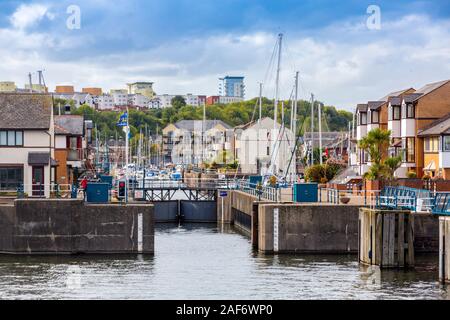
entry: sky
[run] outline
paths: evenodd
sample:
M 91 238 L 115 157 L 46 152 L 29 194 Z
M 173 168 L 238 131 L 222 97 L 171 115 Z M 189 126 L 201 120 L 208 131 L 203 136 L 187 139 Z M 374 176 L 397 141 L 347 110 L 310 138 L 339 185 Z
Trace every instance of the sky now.
M 273 55 L 278 33 L 283 33 L 280 78 L 280 98 L 288 99 L 293 90 L 295 71 L 300 73 L 300 97 L 307 100 L 313 92 L 317 100 L 351 111 L 359 103 L 378 99 L 390 92 L 412 87 L 417 89 L 428 83 L 450 79 L 450 0 L 415 1 L 315 0 L 117 0 L 84 0 L 36 1 L 0 0 L 0 81 L 15 81 L 20 88 L 28 81 L 28 73 L 33 72 L 33 81 L 37 82 L 37 70 L 44 70 L 45 82 L 52 91 L 57 84 L 71 84 L 81 91 L 81 87 L 101 87 L 105 90 L 124 88 L 126 83 L 137 81 L 152 81 L 157 94 L 218 94 L 219 78 L 227 75 L 245 76 L 246 98 L 257 97 L 259 89 L 259 82 L 263 82 L 265 97 L 274 98 L 276 70 Z M 380 10 L 379 28 L 373 28 L 373 11 L 367 12 L 370 5 L 376 5 Z M 66 22 L 72 22 L 72 4 L 80 10 L 79 28 Z

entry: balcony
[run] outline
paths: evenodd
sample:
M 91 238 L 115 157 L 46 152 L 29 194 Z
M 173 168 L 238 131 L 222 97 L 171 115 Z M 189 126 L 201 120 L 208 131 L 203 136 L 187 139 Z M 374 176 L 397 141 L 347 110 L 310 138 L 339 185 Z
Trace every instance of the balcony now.
M 67 157 L 67 161 L 80 161 L 84 160 L 84 149 L 68 149 Z

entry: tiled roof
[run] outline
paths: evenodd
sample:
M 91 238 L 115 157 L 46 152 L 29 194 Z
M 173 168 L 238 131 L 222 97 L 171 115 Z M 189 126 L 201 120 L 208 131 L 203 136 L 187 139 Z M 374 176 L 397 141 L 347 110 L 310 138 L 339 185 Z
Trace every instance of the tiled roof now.
M 390 93 L 379 100 L 379 101 L 383 101 L 387 102 L 391 97 L 397 97 L 401 95 L 410 90 L 414 90 L 413 88 L 409 88 L 407 89 L 406 89 Z
M 28 155 L 28 164 L 31 165 L 48 165 L 50 162 L 50 153 L 48 152 L 29 152 Z
M 389 101 L 391 104 L 392 105 L 396 106 L 400 106 L 402 102 L 402 99 L 399 97 L 391 97 L 389 100 Z
M 433 91 L 446 84 L 450 82 L 450 80 L 446 80 L 444 81 L 437 82 L 429 84 L 428 84 L 416 91 L 416 93 L 420 93 L 423 95 L 425 95 Z
M 369 101 L 368 104 L 368 109 L 371 110 L 376 110 L 380 108 L 380 107 L 386 103 L 385 101 Z
M 366 104 L 358 104 L 357 107 L 357 111 L 362 112 L 367 112 L 368 105 Z
M 53 102 L 51 95 L 45 94 L 15 93 L 0 93 L 0 129 L 49 129 Z
M 55 134 L 62 135 L 79 135 L 77 136 L 83 135 L 83 116 L 73 115 L 62 115 L 60 116 L 55 116 L 54 120 L 55 124 Z
M 406 103 L 410 103 L 416 100 L 424 94 L 420 93 L 414 93 L 412 94 L 411 94 L 404 96 L 404 100 Z
M 420 131 L 419 130 L 418 136 L 433 136 L 440 135 L 446 133 L 450 133 L 450 113 L 444 117 L 440 119 L 435 121 L 424 128 Z

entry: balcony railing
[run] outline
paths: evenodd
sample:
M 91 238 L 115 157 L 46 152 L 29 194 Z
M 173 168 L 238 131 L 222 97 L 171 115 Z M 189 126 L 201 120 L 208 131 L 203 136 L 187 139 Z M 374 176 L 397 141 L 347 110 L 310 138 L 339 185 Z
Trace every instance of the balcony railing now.
M 80 161 L 84 160 L 85 156 L 84 158 L 85 149 L 68 149 L 67 160 L 68 161 Z

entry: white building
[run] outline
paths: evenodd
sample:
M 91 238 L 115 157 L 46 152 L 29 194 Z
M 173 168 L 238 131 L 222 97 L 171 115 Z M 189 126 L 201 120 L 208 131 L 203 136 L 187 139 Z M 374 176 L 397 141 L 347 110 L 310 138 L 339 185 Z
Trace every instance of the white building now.
M 273 118 L 262 118 L 260 123 L 256 122 L 235 129 L 235 150 L 242 172 L 252 174 L 267 174 L 272 164 L 274 170 L 270 173 L 284 175 L 289 169 L 289 173 L 294 173 L 295 161 L 291 161 L 291 166 L 288 168 L 294 145 L 294 135 L 292 131 L 287 128 L 280 130 L 281 126 L 277 124 L 275 130 Z
M 207 120 L 204 122 L 200 120 L 181 120 L 174 124 L 170 124 L 163 129 L 164 147 L 164 151 L 166 162 L 171 162 L 177 164 L 187 165 L 188 164 L 199 165 L 204 162 L 211 162 L 221 163 L 221 159 L 220 155 L 227 154 L 232 156 L 233 152 L 232 148 L 233 132 L 230 126 L 219 120 Z M 231 160 L 227 157 L 226 161 Z
M 121 92 L 114 92 L 109 95 L 112 97 L 114 106 L 127 106 L 129 103 L 128 95 L 125 89 L 125 93 Z
M 0 191 L 16 191 L 20 185 L 24 185 L 24 192 L 31 197 L 50 197 L 51 184 L 54 183 L 56 163 L 54 159 L 54 127 L 52 110 L 53 106 L 51 94 L 0 93 L 0 100 L 0 148 L 1 152 L 0 163 Z
M 130 105 L 139 108 L 148 108 L 149 106 L 150 99 L 148 97 L 141 94 L 133 94 L 128 96 L 128 99 L 130 103 Z
M 97 109 L 100 110 L 113 110 L 115 106 L 114 102 L 114 98 L 110 95 L 104 94 L 100 96 L 98 96 L 97 105 Z
M 86 93 L 82 93 L 76 92 L 78 93 L 63 94 L 59 94 L 57 93 L 53 94 L 54 98 L 57 99 L 61 99 L 69 101 L 73 101 L 75 109 L 81 106 L 82 105 L 87 105 L 91 107 L 91 108 L 95 108 L 97 97 L 92 96 L 91 94 Z
M 220 96 L 219 99 L 219 104 L 227 104 L 240 102 L 244 101 L 244 98 L 240 97 L 222 96 Z
M 206 101 L 205 96 L 197 95 L 190 94 L 182 95 L 181 96 L 185 101 L 187 105 L 193 106 L 196 107 L 203 106 L 203 105 Z M 160 108 L 164 108 L 171 107 L 172 105 L 172 99 L 179 95 L 164 94 L 162 95 L 157 95 L 156 98 L 159 99 L 160 104 Z

